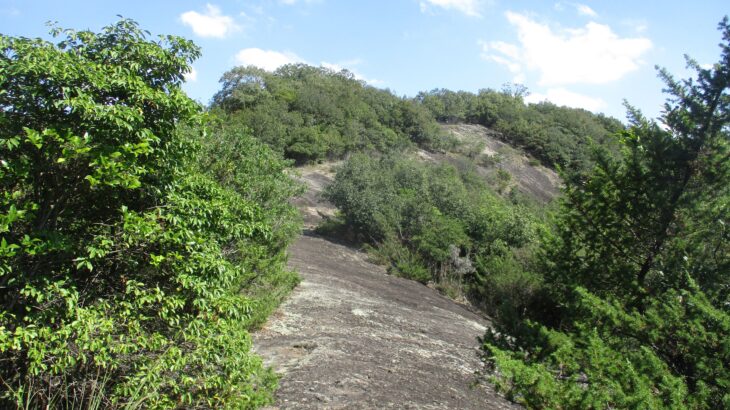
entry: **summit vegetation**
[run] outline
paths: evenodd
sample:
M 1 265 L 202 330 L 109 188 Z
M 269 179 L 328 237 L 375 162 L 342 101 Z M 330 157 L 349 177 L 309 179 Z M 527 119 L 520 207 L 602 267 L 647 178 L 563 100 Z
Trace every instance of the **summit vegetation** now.
M 446 147 L 450 143 L 439 128 L 435 119 L 425 107 L 409 99 L 398 98 L 388 91 L 367 86 L 346 71 L 339 72 L 300 64 L 291 64 L 280 68 L 272 73 L 253 67 L 238 67 L 224 74 L 221 80 L 222 88 L 212 99 L 212 110 L 230 123 L 244 124 L 262 141 L 287 158 L 294 160 L 299 164 L 338 159 L 353 151 L 399 152 L 415 144 L 435 149 Z

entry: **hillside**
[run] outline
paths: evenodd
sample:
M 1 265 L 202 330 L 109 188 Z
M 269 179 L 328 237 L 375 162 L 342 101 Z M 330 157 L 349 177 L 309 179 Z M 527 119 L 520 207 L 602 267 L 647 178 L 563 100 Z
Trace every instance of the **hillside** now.
M 122 18 L 98 33 L 50 28 L 58 42 L 0 35 L 0 360 L 0 408 L 138 409 L 299 407 L 496 408 L 596 408 L 703 409 L 730 408 L 730 42 L 730 18 L 718 25 L 723 37 L 719 62 L 709 66 L 687 59 L 697 78 L 680 81 L 660 68 L 668 95 L 661 119 L 652 121 L 627 104 L 628 124 L 598 114 L 548 103 L 526 104 L 524 86 L 469 92 L 438 89 L 407 98 L 368 85 L 349 72 L 298 64 L 285 65 L 272 72 L 248 66 L 229 70 L 209 108 L 190 99 L 181 88 L 202 50 L 191 41 L 171 35 L 154 40 L 132 20 Z
M 505 142 L 503 136 L 498 132 L 477 124 L 443 124 L 442 128 L 458 139 L 461 143 L 479 148 L 483 147 L 476 162 L 480 174 L 488 180 L 497 180 L 499 169 L 507 172 L 510 176 L 503 189 L 515 187 L 518 191 L 541 203 L 546 203 L 556 198 L 560 193 L 561 179 L 555 171 L 542 165 L 522 150 L 514 147 Z
M 332 182 L 342 161 L 297 167 L 296 173 L 308 189 L 294 200 L 304 219 L 304 233 L 289 249 L 289 267 L 301 274 L 302 283 L 254 336 L 255 351 L 282 376 L 274 408 L 345 408 L 360 407 L 505 409 L 514 407 L 476 375 L 483 370 L 478 339 L 492 323 L 482 314 L 476 314 L 473 307 L 466 307 L 419 283 L 387 274 L 386 266 L 373 264 L 369 255 L 344 242 L 316 234 L 316 229 L 324 220 L 336 217 L 336 207 L 321 196 Z M 512 148 L 482 125 L 443 125 L 443 130 L 465 144 L 484 145 L 483 155 L 503 157 L 499 163 L 478 167 L 481 177 L 489 181 L 498 168 L 512 174 L 512 186 L 539 202 L 549 201 L 557 195 L 559 179 L 554 172 L 532 161 L 521 150 Z M 462 158 L 461 154 L 442 154 L 420 150 L 416 155 L 424 161 L 450 163 Z
M 498 132 L 499 138 L 514 147 L 520 147 L 548 167 L 560 166 L 566 169 L 587 170 L 593 165 L 592 153 L 597 147 L 617 155 L 620 147 L 615 138 L 615 134 L 625 129 L 625 125 L 618 120 L 601 114 L 595 114 L 585 110 L 560 106 L 547 102 L 535 104 L 526 104 L 524 99 L 528 93 L 525 87 L 515 86 L 506 86 L 500 91 L 485 89 L 480 90 L 476 93 L 439 89 L 419 93 L 415 100 L 421 106 L 425 108 L 440 122 L 450 124 L 465 123 L 482 125 Z
M 351 247 L 316 235 L 311 231 L 333 207 L 315 194 L 331 181 L 330 165 L 304 167 L 299 170 L 310 189 L 296 201 L 305 216 L 305 233 L 289 248 L 289 266 L 300 273 L 303 281 L 258 333 L 253 334 L 255 349 L 281 376 L 276 408 L 428 408 L 505 409 L 514 407 L 486 385 L 472 386 L 477 381 L 475 372 L 481 369 L 477 339 L 489 325 L 489 321 L 418 283 L 386 274 L 384 267 L 370 263 L 366 254 Z

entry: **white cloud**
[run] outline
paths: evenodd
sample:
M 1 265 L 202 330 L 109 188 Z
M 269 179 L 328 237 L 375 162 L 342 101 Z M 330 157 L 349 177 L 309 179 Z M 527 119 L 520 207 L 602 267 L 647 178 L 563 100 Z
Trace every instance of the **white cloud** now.
M 509 71 L 516 75 L 522 74 L 522 68 L 520 64 L 513 62 L 506 58 L 496 55 L 491 55 L 487 58 L 508 68 Z
M 337 63 L 321 62 L 321 66 L 325 68 L 329 69 L 335 72 L 339 72 L 343 70 L 346 70 L 352 73 L 353 77 L 357 80 L 363 81 L 371 85 L 376 85 L 383 84 L 383 80 L 373 79 L 367 78 L 351 67 L 360 63 L 360 60 L 351 60 L 353 61 L 344 62 L 339 64 Z
M 183 23 L 191 27 L 194 33 L 202 37 L 224 38 L 233 32 L 240 30 L 240 27 L 237 25 L 232 17 L 221 14 L 220 8 L 211 4 L 206 4 L 206 12 L 202 14 L 195 11 L 188 11 L 181 14 L 180 18 Z
M 518 47 L 514 45 L 499 41 L 495 41 L 488 43 L 479 39 L 478 44 L 483 48 L 482 58 L 486 60 L 495 62 L 506 67 L 514 76 L 512 80 L 513 83 L 524 83 L 525 79 L 523 71 L 522 65 L 517 62 L 520 57 L 520 51 Z M 492 54 L 491 51 L 497 51 L 503 55 Z
M 622 38 L 615 34 L 609 26 L 591 22 L 580 28 L 554 30 L 546 24 L 538 23 L 525 15 L 507 11 L 506 16 L 508 20 L 517 31 L 520 46 L 499 41 L 481 42 L 483 59 L 493 61 L 506 66 L 514 74 L 519 77 L 525 77 L 528 72 L 537 72 L 539 76 L 538 83 L 544 86 L 554 86 L 572 84 L 604 84 L 618 80 L 627 74 L 638 69 L 642 62 L 641 58 L 652 46 L 652 42 L 647 38 Z
M 448 10 L 455 10 L 472 17 L 481 17 L 480 11 L 482 0 L 424 0 L 420 2 L 420 8 L 422 12 L 427 12 L 431 6 L 438 7 Z
M 628 27 L 632 29 L 637 33 L 645 33 L 648 29 L 648 24 L 646 20 L 642 19 L 625 19 L 621 21 L 622 25 Z
M 557 105 L 563 105 L 578 108 L 583 108 L 593 112 L 597 112 L 606 107 L 605 101 L 599 98 L 591 97 L 570 91 L 563 88 L 549 88 L 546 93 L 532 93 L 525 98 L 525 102 L 530 103 L 539 103 L 547 100 Z
M 252 65 L 268 71 L 273 71 L 282 66 L 288 64 L 304 62 L 304 60 L 295 54 L 290 52 L 280 52 L 272 50 L 265 50 L 257 48 L 248 48 L 240 50 L 235 57 L 236 64 L 247 66 Z
M 519 59 L 520 51 L 518 47 L 512 44 L 500 41 L 494 41 L 486 45 L 484 42 L 481 42 L 482 46 L 485 46 L 493 50 L 503 54 L 507 57 L 515 60 Z
M 598 15 L 593 9 L 586 5 L 582 4 L 574 4 L 575 7 L 578 13 L 579 14 L 584 16 L 593 17 L 593 18 L 598 17 Z
M 598 17 L 598 14 L 590 7 L 584 4 L 571 2 L 566 2 L 560 1 L 554 4 L 554 9 L 558 11 L 564 11 L 567 6 L 575 9 L 576 12 L 580 15 L 589 17 L 594 18 Z
M 245 66 L 255 66 L 272 72 L 284 65 L 288 64 L 299 63 L 310 64 L 302 58 L 295 54 L 287 51 L 282 52 L 271 50 L 265 50 L 257 48 L 248 48 L 240 50 L 236 55 L 235 60 L 237 64 Z M 360 80 L 372 85 L 382 84 L 384 82 L 377 79 L 367 78 L 355 69 L 353 67 L 362 63 L 360 59 L 355 59 L 336 63 L 332 63 L 324 61 L 320 63 L 321 67 L 329 69 L 335 72 L 339 72 L 343 70 L 349 71 L 355 79 Z
M 190 72 L 184 74 L 184 79 L 186 83 L 196 82 L 198 73 L 196 69 L 195 68 L 191 66 L 190 68 Z

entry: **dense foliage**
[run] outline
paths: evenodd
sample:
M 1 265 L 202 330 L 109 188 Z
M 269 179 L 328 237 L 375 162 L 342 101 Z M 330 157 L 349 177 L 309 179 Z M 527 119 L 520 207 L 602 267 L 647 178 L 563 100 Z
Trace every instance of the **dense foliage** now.
M 296 276 L 284 270 L 283 252 L 298 224 L 286 199 L 298 189 L 284 173 L 287 163 L 240 129 L 215 126 L 201 138 L 202 109 L 179 89 L 184 74 L 200 52 L 191 42 L 171 35 L 150 41 L 134 22 L 122 20 L 99 33 L 52 30 L 62 40 L 55 44 L 43 40 L 0 36 L 0 315 L 0 405 L 32 408 L 129 407 L 251 407 L 269 402 L 277 380 L 252 351 L 249 332 L 296 282 Z
M 245 123 L 256 136 L 287 157 L 301 163 L 340 158 L 351 151 L 375 150 L 383 152 L 402 149 L 415 143 L 432 148 L 441 148 L 447 143 L 431 114 L 423 107 L 409 100 L 396 97 L 386 90 L 377 89 L 357 80 L 347 71 L 335 72 L 329 69 L 298 64 L 282 66 L 273 73 L 253 67 L 238 67 L 226 73 L 221 80 L 222 88 L 213 98 L 212 110 L 225 113 L 226 121 Z
M 727 18 L 719 25 L 723 34 L 722 59 L 708 70 L 689 59 L 689 66 L 697 71 L 697 80 L 676 81 L 665 71 L 660 72 L 669 92 L 661 126 L 642 117 L 638 111 L 630 109 L 631 128 L 621 133 L 623 152 L 620 160 L 598 151 L 592 174 L 566 180 L 565 198 L 554 237 L 544 245 L 544 283 L 552 310 L 531 312 L 532 321 L 523 323 L 510 337 L 492 331 L 485 338 L 486 357 L 496 371 L 495 381 L 515 400 L 535 408 L 678 408 L 716 409 L 730 407 L 730 275 L 730 238 L 727 227 L 730 196 L 730 27 Z
M 548 102 L 543 102 L 536 104 L 525 104 L 524 99 L 526 89 L 515 86 L 496 91 L 487 89 L 481 90 L 476 94 L 463 91 L 456 92 L 442 89 L 419 93 L 415 100 L 425 107 L 441 122 L 465 122 L 483 125 L 500 132 L 503 139 L 511 145 L 521 147 L 549 167 L 560 166 L 564 168 L 583 170 L 590 165 L 593 146 L 601 146 L 612 152 L 618 148 L 612 135 L 624 128 L 618 120 L 599 114 L 593 114 L 585 110 L 558 106 Z
M 392 273 L 423 282 L 434 282 L 439 288 L 455 297 L 465 295 L 477 300 L 490 299 L 489 307 L 498 307 L 497 302 L 509 294 L 513 302 L 504 305 L 500 313 L 507 314 L 510 309 L 518 309 L 520 290 L 529 293 L 535 278 L 523 270 L 528 261 L 522 259 L 516 250 L 526 248 L 536 240 L 539 223 L 524 207 L 509 202 L 491 191 L 483 179 L 477 175 L 471 162 L 463 162 L 460 168 L 447 164 L 437 165 L 393 155 L 380 158 L 364 155 L 354 155 L 338 170 L 335 180 L 325 191 L 325 196 L 340 209 L 344 223 L 353 229 L 362 240 L 374 247 L 374 254 L 383 262 L 389 265 Z
M 348 71 L 334 72 L 325 68 L 292 63 L 271 73 L 255 67 L 238 67 L 226 73 L 221 80 L 222 88 L 213 98 L 212 110 L 224 113 L 228 122 L 240 122 L 252 128 L 254 135 L 288 157 L 300 163 L 341 158 L 348 152 L 377 150 L 381 152 L 400 151 L 414 143 L 431 150 L 453 149 L 455 142 L 440 130 L 436 121 L 444 123 L 463 122 L 480 124 L 496 130 L 510 144 L 521 147 L 550 167 L 559 166 L 583 169 L 589 166 L 592 145 L 606 146 L 611 151 L 618 151 L 612 134 L 624 128 L 618 120 L 583 110 L 556 106 L 548 102 L 526 105 L 523 99 L 525 90 L 508 88 L 502 91 L 482 90 L 477 94 L 439 89 L 421 93 L 414 99 L 398 98 L 386 90 L 377 89 L 357 80 Z

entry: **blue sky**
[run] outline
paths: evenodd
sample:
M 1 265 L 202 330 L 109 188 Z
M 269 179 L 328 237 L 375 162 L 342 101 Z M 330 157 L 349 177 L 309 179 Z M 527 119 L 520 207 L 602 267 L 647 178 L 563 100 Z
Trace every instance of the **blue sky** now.
M 730 13 L 730 5 L 722 1 L 585 1 L 413 0 L 281 0 L 81 1 L 0 0 L 0 34 L 47 38 L 46 21 L 58 21 L 61 27 L 96 30 L 116 20 L 117 14 L 134 19 L 154 34 L 174 34 L 193 39 L 204 50 L 185 86 L 190 96 L 206 104 L 218 89 L 220 75 L 236 65 L 251 64 L 270 69 L 287 62 L 303 62 L 337 69 L 346 68 L 375 87 L 389 88 L 399 95 L 413 96 L 419 91 L 440 88 L 473 91 L 485 88 L 500 89 L 504 83 L 520 82 L 530 90 L 529 101 L 550 100 L 558 104 L 580 107 L 624 119 L 623 98 L 652 117 L 659 115 L 664 96 L 653 65 L 664 66 L 680 78 L 688 75 L 682 55 L 688 54 L 704 65 L 718 61 L 720 36 L 715 27 L 723 16 Z

